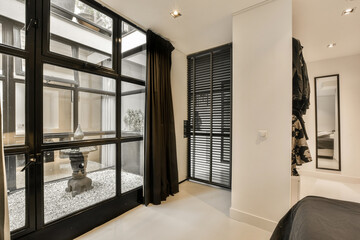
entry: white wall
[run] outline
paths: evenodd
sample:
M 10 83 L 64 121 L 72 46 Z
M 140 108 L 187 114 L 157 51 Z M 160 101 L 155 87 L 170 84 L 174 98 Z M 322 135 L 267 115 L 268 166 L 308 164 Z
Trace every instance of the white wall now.
M 272 232 L 278 220 L 288 211 L 290 204 L 290 162 L 291 156 L 292 68 L 292 0 L 276 0 L 253 9 L 233 16 L 233 113 L 232 174 L 232 203 L 230 214 L 232 218 L 252 224 Z M 258 129 L 267 129 L 268 136 L 265 140 L 258 137 Z
M 345 57 L 325 60 L 307 63 L 308 67 L 309 78 L 311 83 L 311 103 L 310 108 L 304 118 L 309 138 L 308 142 L 313 159 L 312 163 L 304 164 L 301 168 L 302 170 L 318 172 L 336 173 L 345 176 L 360 177 L 360 139 L 358 136 L 359 131 L 360 107 L 360 55 L 359 55 Z M 340 74 L 339 84 L 340 94 L 340 125 L 341 161 L 342 169 L 340 173 L 324 170 L 317 170 L 315 163 L 316 152 L 315 147 L 315 110 L 314 77 L 323 76 L 332 74 Z M 304 54 L 306 61 L 306 51 Z M 306 50 L 306 45 L 304 49 Z
M 187 62 L 186 55 L 179 51 L 175 49 L 172 53 L 171 83 L 174 113 L 175 123 L 176 140 L 177 152 L 178 170 L 179 174 L 179 182 L 187 178 L 187 138 L 183 138 L 183 121 L 187 119 Z

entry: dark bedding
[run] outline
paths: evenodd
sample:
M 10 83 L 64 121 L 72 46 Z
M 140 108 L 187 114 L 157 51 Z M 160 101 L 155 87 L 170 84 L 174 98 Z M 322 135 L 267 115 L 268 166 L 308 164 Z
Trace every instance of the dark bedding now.
M 318 136 L 317 141 L 317 147 L 321 149 L 334 149 L 334 139 L 329 137 L 331 136 L 329 135 L 326 135 L 322 136 Z
M 349 202 L 313 196 L 308 196 L 303 199 L 293 206 L 279 222 L 271 237 L 271 240 L 353 240 L 360 240 L 360 203 Z

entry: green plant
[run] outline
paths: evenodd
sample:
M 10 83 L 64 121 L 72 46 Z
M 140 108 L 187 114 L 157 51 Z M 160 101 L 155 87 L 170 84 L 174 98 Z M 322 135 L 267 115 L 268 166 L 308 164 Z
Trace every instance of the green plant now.
M 143 128 L 144 115 L 142 111 L 140 110 L 138 110 L 128 109 L 124 118 L 124 121 L 126 125 L 129 130 L 137 132 L 141 132 Z

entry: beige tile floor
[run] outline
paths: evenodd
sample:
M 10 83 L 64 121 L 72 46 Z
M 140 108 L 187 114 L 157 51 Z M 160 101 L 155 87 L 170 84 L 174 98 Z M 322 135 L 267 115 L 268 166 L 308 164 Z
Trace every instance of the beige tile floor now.
M 249 225 L 234 220 L 229 218 L 230 198 L 230 191 L 191 182 L 185 182 L 180 185 L 180 192 L 174 196 L 168 198 L 168 200 L 160 205 L 146 207 L 141 205 L 134 209 L 77 238 L 79 240 L 96 240 L 94 239 L 107 240 L 117 239 L 126 240 L 190 240 L 194 239 L 205 240 L 255 240 L 270 239 L 271 233 Z

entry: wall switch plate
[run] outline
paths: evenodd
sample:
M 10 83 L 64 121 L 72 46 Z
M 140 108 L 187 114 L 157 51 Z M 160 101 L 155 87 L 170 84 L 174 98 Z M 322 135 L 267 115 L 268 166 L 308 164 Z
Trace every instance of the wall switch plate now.
M 189 122 L 188 120 L 184 120 L 184 129 L 183 127 L 184 133 L 184 138 L 188 138 L 190 134 L 190 129 Z
M 268 132 L 267 130 L 258 130 L 258 132 L 259 136 L 263 138 L 267 138 Z

